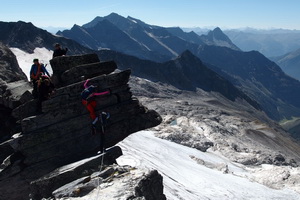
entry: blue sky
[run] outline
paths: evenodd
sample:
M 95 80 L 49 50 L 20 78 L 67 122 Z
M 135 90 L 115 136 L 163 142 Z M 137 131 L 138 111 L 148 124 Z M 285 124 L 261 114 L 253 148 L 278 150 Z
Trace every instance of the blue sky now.
M 49 27 L 47 26 L 71 28 L 74 24 L 82 25 L 92 20 L 97 16 L 105 16 L 113 12 L 117 13 L 125 17 L 130 16 L 141 20 L 149 24 L 163 26 L 167 27 L 171 26 L 190 27 L 219 27 L 223 29 L 230 28 L 234 28 L 249 27 L 263 29 L 275 28 L 294 29 L 300 30 L 300 0 L 159 0 L 98 0 L 66 0 L 60 1 L 54 0 L 50 1 L 36 0 L 8 0 L 1 2 L 0 13 L 0 21 L 20 21 L 30 22 L 39 27 Z

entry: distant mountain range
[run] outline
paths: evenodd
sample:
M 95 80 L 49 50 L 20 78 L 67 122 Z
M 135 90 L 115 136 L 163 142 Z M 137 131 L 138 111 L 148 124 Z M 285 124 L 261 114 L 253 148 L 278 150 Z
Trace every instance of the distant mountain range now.
M 271 59 L 277 63 L 283 70 L 284 72 L 290 76 L 299 80 L 300 80 L 300 47 L 298 50 L 291 52 L 282 56 L 270 58 Z
M 221 29 L 217 28 L 205 35 L 200 36 L 193 32 L 186 33 L 178 28 L 166 28 L 149 25 L 137 19 L 130 17 L 125 18 L 113 13 L 105 17 L 97 17 L 92 21 L 80 27 L 76 25 L 70 30 L 59 32 L 60 36 L 55 36 L 41 29 L 36 28 L 30 23 L 19 22 L 13 23 L 0 23 L 1 34 L 0 39 L 4 44 L 10 47 L 17 47 L 31 52 L 36 47 L 45 47 L 52 50 L 53 43 L 59 42 L 70 49 L 70 54 L 79 54 L 96 52 L 102 60 L 115 60 L 120 68 L 133 68 L 133 74 L 155 81 L 165 82 L 173 85 L 178 88 L 192 91 L 198 87 L 208 91 L 217 91 L 231 100 L 242 94 L 249 96 L 244 98 L 254 106 L 258 103 L 262 109 L 274 120 L 300 116 L 300 82 L 285 75 L 278 66 L 257 51 L 244 52 L 235 46 L 227 36 L 223 33 Z M 243 93 L 237 92 L 224 78 L 228 80 Z M 221 75 L 212 75 L 211 70 L 205 71 L 207 67 Z M 20 32 L 14 35 L 15 30 Z M 72 35 L 74 40 L 69 39 Z M 69 38 L 65 39 L 62 35 Z M 22 32 L 27 34 L 19 34 Z
M 197 51 L 200 45 L 206 44 L 211 45 L 224 46 L 239 50 L 220 29 L 216 29 L 206 36 L 200 36 L 193 32 L 187 33 L 183 32 L 180 28 L 166 28 L 157 26 L 149 25 L 137 19 L 130 17 L 125 18 L 117 14 L 113 13 L 105 17 L 96 17 L 95 19 L 81 27 L 76 25 L 73 26 L 71 30 L 60 31 L 57 34 L 77 41 L 84 46 L 95 50 L 108 49 L 118 51 L 130 55 L 136 56 L 143 59 L 153 60 L 158 62 L 162 62 L 176 57 L 186 50 L 193 52 Z
M 237 29 L 232 30 L 227 30 L 223 32 L 242 50 L 245 51 L 250 51 L 254 50 L 258 51 L 263 54 L 267 57 L 274 57 L 281 56 L 288 53 L 300 48 L 300 30 L 294 30 L 274 29 L 268 30 L 246 29 L 241 30 Z

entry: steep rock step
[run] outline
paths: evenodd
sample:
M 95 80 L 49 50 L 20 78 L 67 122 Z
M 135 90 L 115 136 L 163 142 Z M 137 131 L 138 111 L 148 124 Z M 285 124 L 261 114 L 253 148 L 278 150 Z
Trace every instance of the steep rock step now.
M 62 78 L 62 86 L 68 85 L 74 83 L 82 81 L 82 77 L 86 78 L 85 79 L 94 77 L 105 74 L 109 74 L 113 72 L 113 71 L 117 69 L 117 65 L 114 61 L 110 61 L 108 62 L 100 62 L 88 64 L 81 65 L 77 66 L 65 71 L 61 76 Z
M 85 54 L 87 55 L 68 56 L 56 57 L 51 60 L 50 61 L 51 66 L 53 71 L 53 75 L 52 78 L 54 83 L 56 87 L 62 87 L 63 77 L 60 76 L 66 71 L 69 70 L 74 67 L 87 64 L 101 62 L 96 54 Z

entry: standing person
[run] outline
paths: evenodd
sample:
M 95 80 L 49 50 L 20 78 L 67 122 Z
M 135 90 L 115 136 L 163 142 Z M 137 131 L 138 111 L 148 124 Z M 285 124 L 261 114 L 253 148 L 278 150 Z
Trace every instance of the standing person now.
M 48 75 L 50 78 L 50 75 L 46 69 L 44 65 L 44 64 L 38 62 L 40 61 L 36 58 L 32 60 L 34 64 L 31 66 L 30 75 L 30 80 L 32 81 L 33 85 L 33 90 L 32 95 L 33 93 L 34 98 L 38 98 L 38 93 L 37 82 L 39 79 L 41 74 L 42 75 Z
M 107 94 L 110 94 L 110 92 L 108 91 L 97 93 L 96 94 L 96 89 L 97 87 L 93 85 L 88 86 L 89 79 L 87 79 L 84 84 L 84 89 L 81 94 L 82 100 L 82 104 L 85 105 L 90 114 L 91 119 L 93 120 L 92 125 L 92 130 L 94 135 L 95 133 L 95 125 L 99 119 L 96 114 L 95 109 L 97 105 L 97 103 L 94 98 L 95 96 L 99 96 Z
M 56 43 L 54 47 L 55 47 L 55 49 L 53 53 L 53 58 L 60 56 L 65 56 L 68 50 L 68 48 L 62 49 L 59 43 Z

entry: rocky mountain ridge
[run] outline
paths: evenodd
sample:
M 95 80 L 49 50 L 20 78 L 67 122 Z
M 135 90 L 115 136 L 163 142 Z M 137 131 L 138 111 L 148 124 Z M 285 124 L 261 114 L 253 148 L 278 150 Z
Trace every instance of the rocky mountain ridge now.
M 205 63 L 210 63 L 206 65 L 213 69 L 224 77 L 232 82 L 237 87 L 259 103 L 269 117 L 278 121 L 285 118 L 291 119 L 291 117 L 300 115 L 300 104 L 298 95 L 300 90 L 300 82 L 286 75 L 277 64 L 271 61 L 257 51 L 245 52 L 240 52 L 232 50 L 228 48 L 222 48 L 211 46 L 204 46 L 199 50 L 198 54 L 201 60 Z
M 97 85 L 99 90 L 110 90 L 110 95 L 95 99 L 98 103 L 96 109 L 99 112 L 104 110 L 110 113 L 111 117 L 105 128 L 105 147 L 108 148 L 113 146 L 131 134 L 137 131 L 158 125 L 161 121 L 159 114 L 142 106 L 136 98 L 133 98 L 127 83 L 130 75 L 130 70 L 112 73 L 116 68 L 116 64 L 112 62 L 101 63 L 96 54 L 86 54 L 88 55 L 58 57 L 50 61 L 54 72 L 54 82 L 58 87 L 53 96 L 42 104 L 42 114 L 38 113 L 36 100 L 32 100 L 30 95 L 23 104 L 20 97 L 30 92 L 30 90 L 20 91 L 19 99 L 19 106 L 17 103 L 12 109 L 11 116 L 16 120 L 18 120 L 14 126 L 19 125 L 18 132 L 12 136 L 12 138 L 0 144 L 1 154 L 0 181 L 0 191 L 1 195 L 0 199 L 28 199 L 31 192 L 31 199 L 40 199 L 43 197 L 53 196 L 52 192 L 59 187 L 63 186 L 65 182 L 57 182 L 60 178 L 61 174 L 57 174 L 53 181 L 56 181 L 55 187 L 48 185 L 42 178 L 43 191 L 33 189 L 40 186 L 35 181 L 46 175 L 57 168 L 88 157 L 92 155 L 97 155 L 101 139 L 99 134 L 91 136 L 91 120 L 86 109 L 81 103 L 80 94 L 83 88 L 83 81 L 77 78 L 83 75 L 91 79 L 90 84 Z M 98 155 L 98 162 L 104 155 L 104 164 L 106 165 L 114 163 L 116 158 L 122 154 L 121 149 L 116 147 L 111 148 L 103 155 Z M 95 169 L 88 173 L 93 173 L 97 171 L 99 165 L 95 163 L 91 169 Z M 99 133 L 102 128 L 98 122 L 97 129 Z M 162 200 L 164 195 L 160 194 Z M 62 79 L 63 75 L 67 79 Z M 73 177 L 71 181 L 77 178 Z
M 92 53 L 93 51 L 80 45 L 73 40 L 65 39 L 67 38 L 58 37 L 50 33 L 45 30 L 35 27 L 32 23 L 28 22 L 28 23 L 22 21 L 14 22 L 0 22 L 0 40 L 5 46 L 18 48 L 25 51 L 29 53 L 33 53 L 34 49 L 38 47 L 44 47 L 50 50 L 54 50 L 54 43 L 60 43 L 64 47 L 68 47 L 69 51 L 68 50 L 68 55 L 82 54 L 87 53 Z

